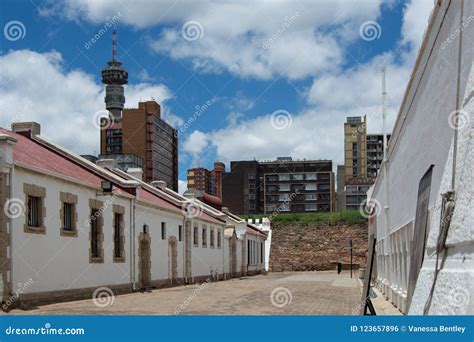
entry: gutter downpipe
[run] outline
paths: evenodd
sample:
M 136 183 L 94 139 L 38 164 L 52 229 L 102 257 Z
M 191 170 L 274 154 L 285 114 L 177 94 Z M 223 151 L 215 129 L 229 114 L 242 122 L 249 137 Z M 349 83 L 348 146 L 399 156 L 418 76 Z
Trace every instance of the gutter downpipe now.
M 135 278 L 135 211 L 136 207 L 135 202 L 135 198 L 131 198 L 130 201 L 130 257 L 130 279 L 133 293 L 134 292 L 136 291 Z

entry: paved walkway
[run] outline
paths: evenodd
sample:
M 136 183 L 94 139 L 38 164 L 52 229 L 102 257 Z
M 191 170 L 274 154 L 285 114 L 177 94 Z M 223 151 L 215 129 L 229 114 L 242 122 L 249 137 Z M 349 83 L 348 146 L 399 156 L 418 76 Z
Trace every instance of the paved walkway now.
M 26 311 L 14 310 L 9 314 L 80 315 L 171 315 L 175 314 L 190 315 L 351 315 L 358 314 L 361 295 L 360 283 L 355 279 L 350 279 L 348 272 L 338 275 L 334 272 L 285 272 L 210 283 L 154 290 L 146 293 L 135 293 L 105 298 L 103 302 L 98 303 L 92 300 L 86 300 L 48 305 Z

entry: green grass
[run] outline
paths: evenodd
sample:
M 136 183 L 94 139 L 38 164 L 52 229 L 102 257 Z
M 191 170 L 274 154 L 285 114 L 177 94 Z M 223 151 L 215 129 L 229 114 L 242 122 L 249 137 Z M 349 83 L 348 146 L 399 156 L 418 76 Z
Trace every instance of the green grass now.
M 271 219 L 272 223 L 299 224 L 324 223 L 330 224 L 330 225 L 339 223 L 356 224 L 367 223 L 367 219 L 362 216 L 359 211 L 346 211 L 344 212 L 335 212 L 313 213 L 283 213 L 262 215 L 264 214 L 256 215 L 238 215 L 241 217 L 247 219 L 251 218 L 254 219 L 260 219 L 264 217 L 267 217 Z

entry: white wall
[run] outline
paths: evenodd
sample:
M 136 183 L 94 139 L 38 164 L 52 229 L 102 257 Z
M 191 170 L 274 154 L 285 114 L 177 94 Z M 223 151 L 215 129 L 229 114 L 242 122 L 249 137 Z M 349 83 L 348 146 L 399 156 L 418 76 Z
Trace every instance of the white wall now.
M 24 233 L 25 216 L 21 216 L 13 220 L 11 229 L 12 237 L 12 280 L 13 288 L 26 282 L 31 278 L 34 282 L 25 289 L 24 293 L 83 288 L 104 285 L 126 284 L 130 282 L 130 272 L 129 199 L 116 197 L 112 203 L 125 207 L 125 263 L 113 263 L 113 205 L 104 206 L 105 210 L 103 214 L 104 223 L 103 227 L 104 239 L 104 263 L 89 264 L 89 250 L 90 246 L 88 221 L 90 213 L 89 199 L 96 199 L 105 202 L 112 196 L 96 196 L 96 190 L 36 173 L 28 172 L 16 167 L 13 178 L 12 197 L 26 200 L 23 191 L 23 184 L 33 184 L 46 188 L 46 196 L 45 200 L 46 212 L 45 222 L 46 234 Z M 76 194 L 78 198 L 77 208 L 78 214 L 78 237 L 73 237 L 60 236 L 60 210 L 61 206 L 60 191 Z
M 472 291 L 473 277 L 473 254 L 472 193 L 472 142 L 473 113 L 472 104 L 472 75 L 474 24 L 473 1 L 442 1 L 439 12 L 435 12 L 413 75 L 413 79 L 401 108 L 390 142 L 388 158 L 388 189 L 385 182 L 385 171 L 377 178 L 372 197 L 380 203 L 382 209 L 376 220 L 378 251 L 383 251 L 384 257 L 376 259 L 385 271 L 376 275 L 385 283 L 382 287 L 387 297 L 405 312 L 409 309 L 403 306 L 403 294 L 406 287 L 405 271 L 401 273 L 405 260 L 410 258 L 399 250 L 414 238 L 407 227 L 415 221 L 418 188 L 420 179 L 432 164 L 434 165 L 431 184 L 429 207 L 429 238 L 422 270 L 419 276 L 410 313 L 421 314 L 432 282 L 434 265 L 434 246 L 438 236 L 440 217 L 441 194 L 449 188 L 450 180 L 454 130 L 449 123 L 449 114 L 456 110 L 456 97 L 459 96 L 462 113 L 469 121 L 465 130 L 460 130 L 459 145 L 458 157 L 457 208 L 457 221 L 453 218 L 448 239 L 450 246 L 446 263 L 439 277 L 430 314 L 449 313 L 465 313 L 473 304 L 466 300 L 457 310 L 453 309 L 454 294 L 469 293 L 468 298 L 472 298 Z M 461 6 L 464 2 L 463 18 L 471 18 L 471 22 L 460 30 Z M 459 56 L 461 60 L 461 71 L 459 79 L 459 94 L 457 90 Z M 461 35 L 463 39 L 461 51 L 458 47 Z
M 151 281 L 170 279 L 169 250 L 169 237 L 175 236 L 177 242 L 177 246 L 178 256 L 177 254 L 178 265 L 177 269 L 178 277 L 184 277 L 184 233 L 183 216 L 173 213 L 145 204 L 137 201 L 135 218 L 136 226 L 136 235 L 135 239 L 136 249 L 136 259 L 135 264 L 136 278 L 139 282 L 139 245 L 140 233 L 143 232 L 143 226 L 147 224 L 150 239 L 151 261 Z M 163 241 L 161 234 L 161 223 L 166 222 L 166 237 Z M 179 242 L 179 225 L 183 226 L 183 239 Z

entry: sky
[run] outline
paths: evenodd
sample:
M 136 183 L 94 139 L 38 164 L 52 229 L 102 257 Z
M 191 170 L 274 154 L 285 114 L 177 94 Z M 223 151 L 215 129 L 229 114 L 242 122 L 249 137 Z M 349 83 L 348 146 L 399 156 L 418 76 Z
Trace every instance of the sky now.
M 117 56 L 129 73 L 129 83 L 125 88 L 126 108 L 137 107 L 139 101 L 155 99 L 162 107 L 162 116 L 179 131 L 179 176 L 180 193 L 186 188 L 187 169 L 191 167 L 212 167 L 215 160 L 223 161 L 228 169 L 230 160 L 270 160 L 282 155 L 298 159 L 331 159 L 334 165 L 343 164 L 343 124 L 348 116 L 367 116 L 369 134 L 382 132 L 381 68 L 386 67 L 387 100 L 387 128 L 392 129 L 433 6 L 434 0 L 311 0 L 203 1 L 135 0 L 3 0 L 0 5 L 0 16 L 3 34 L 0 38 L 0 126 L 7 128 L 15 121 L 35 121 L 41 123 L 43 136 L 79 154 L 99 154 L 99 117 L 105 112 L 104 87 L 100 79 L 100 71 L 111 57 L 111 37 L 114 24 L 118 34 Z

